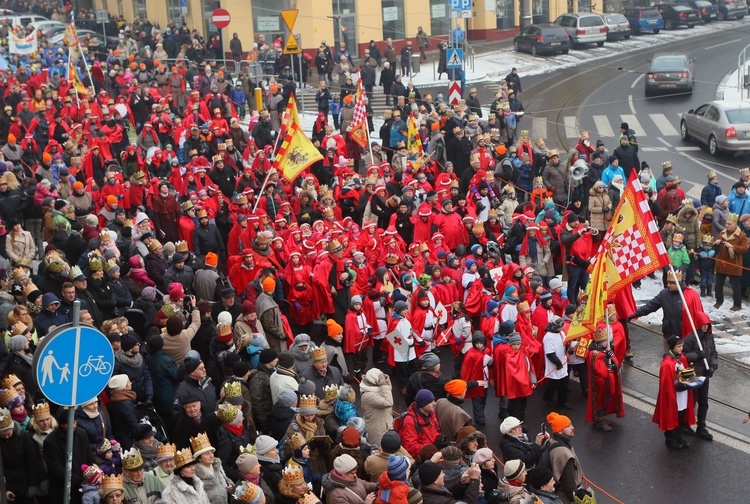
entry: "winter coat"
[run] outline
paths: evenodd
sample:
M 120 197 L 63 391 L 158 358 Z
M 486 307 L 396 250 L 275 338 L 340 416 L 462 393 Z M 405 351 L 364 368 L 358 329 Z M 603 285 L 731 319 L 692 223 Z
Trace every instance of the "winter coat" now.
M 22 231 L 20 235 L 14 236 L 11 234 L 7 234 L 5 242 L 6 246 L 6 251 L 8 258 L 15 262 L 16 262 L 21 258 L 34 259 L 36 248 L 33 238 L 30 232 L 26 231 Z
M 442 488 L 437 488 L 429 486 L 422 486 L 420 490 L 422 494 L 424 504 L 454 504 L 457 502 L 453 495 L 462 490 L 463 485 L 458 482 L 454 486 L 447 485 Z M 479 497 L 479 478 L 471 481 L 465 488 L 464 495 L 461 501 L 467 504 L 476 504 Z
M 369 444 L 380 445 L 383 434 L 393 428 L 393 417 L 392 410 L 394 402 L 390 377 L 377 369 L 376 380 L 372 382 L 370 371 L 363 377 L 360 387 L 362 415 L 367 426 L 367 440 Z
M 269 382 L 272 401 L 275 404 L 279 395 L 282 390 L 289 389 L 295 392 L 297 391 L 299 384 L 299 376 L 293 371 L 278 367 L 277 367 L 270 377 Z
M 445 435 L 451 440 L 455 440 L 459 429 L 468 425 L 472 425 L 472 417 L 463 408 L 461 404 L 463 401 L 451 397 L 438 399 L 435 413 L 439 421 L 441 433 Z
M 697 249 L 701 245 L 702 239 L 700 229 L 700 223 L 696 209 L 690 204 L 683 206 L 678 213 L 678 227 L 681 227 L 684 238 L 683 243 L 686 249 L 693 250 Z
M 715 246 L 716 254 L 716 273 L 734 276 L 742 276 L 743 272 L 741 268 L 750 266 L 750 265 L 743 265 L 743 255 L 749 250 L 749 241 L 748 236 L 737 227 L 734 233 L 729 236 L 726 230 L 722 231 L 718 237 L 724 242 Z M 731 245 L 732 249 L 726 246 L 726 242 Z
M 191 348 L 190 344 L 195 335 L 200 327 L 201 321 L 200 312 L 194 308 L 191 313 L 191 322 L 187 329 L 183 329 L 178 335 L 173 336 L 165 333 L 163 337 L 164 345 L 163 350 L 178 366 L 182 364 L 187 353 Z
M 113 399 L 109 406 L 109 410 L 112 418 L 112 428 L 114 437 L 122 446 L 123 450 L 131 449 L 134 441 L 133 437 L 139 425 L 139 418 L 133 400 L 124 398 L 116 401 Z
M 721 232 L 726 228 L 726 224 L 729 213 L 729 208 L 723 205 L 719 204 L 715 204 L 712 211 L 713 219 L 711 228 L 711 232 L 714 239 L 718 238 Z
M 665 288 L 661 290 L 658 294 L 644 305 L 638 308 L 633 315 L 634 319 L 654 312 L 661 308 L 663 313 L 662 322 L 662 333 L 665 338 L 675 335 L 682 335 L 682 323 L 683 303 L 681 298 L 679 292 L 672 292 Z
M 97 417 L 92 419 L 87 416 L 83 409 L 80 406 L 76 411 L 76 418 L 78 429 L 84 431 L 87 437 L 90 450 L 94 453 L 98 440 L 105 438 L 110 439 L 114 439 L 111 427 L 109 416 L 106 410 L 100 409 Z
M 519 263 L 521 267 L 532 266 L 534 267 L 538 275 L 543 277 L 554 276 L 554 265 L 549 243 L 547 243 L 543 246 L 540 246 L 537 242 L 537 257 L 535 262 L 530 255 L 523 255 L 519 256 Z
M 556 204 L 564 206 L 567 204 L 569 178 L 565 172 L 564 166 L 560 164 L 556 166 L 548 164 L 544 169 L 542 176 L 545 187 L 549 191 L 554 191 L 552 198 Z
M 153 395 L 153 402 L 156 409 L 160 414 L 163 412 L 169 412 L 174 400 L 177 388 L 179 384 L 178 373 L 178 368 L 174 361 L 162 350 L 146 355 L 146 361 L 152 378 L 154 394 Z
M 378 487 L 377 483 L 368 482 L 358 478 L 351 480 L 345 479 L 334 470 L 328 473 L 323 476 L 322 485 L 325 490 L 326 496 L 326 504 L 363 504 L 368 494 L 377 491 Z
M 600 232 L 606 232 L 607 229 L 613 217 L 613 212 L 612 203 L 606 190 L 600 193 L 592 187 L 589 191 L 589 200 L 590 222 L 591 227 L 595 228 Z M 606 213 L 604 210 L 605 208 L 609 210 Z
M 523 441 L 509 434 L 504 434 L 500 441 L 500 444 L 503 460 L 506 461 L 517 459 L 523 461 L 527 467 L 532 467 L 536 465 L 542 453 L 542 448 L 534 442 L 528 441 Z
M 239 448 L 251 444 L 250 433 L 244 428 L 239 436 L 223 426 L 218 429 L 216 451 L 216 459 L 221 461 L 225 475 L 232 481 L 236 481 L 240 476 L 235 462 L 239 455 Z
M 201 479 L 197 477 L 193 477 L 193 486 L 187 484 L 182 478 L 175 474 L 170 475 L 170 483 L 166 486 L 162 492 L 162 499 L 165 504 L 212 504 L 212 501 L 206 493 L 204 489 L 204 485 Z M 226 496 L 226 491 L 223 492 Z
M 217 400 L 215 387 L 211 381 L 211 378 L 205 378 L 202 383 L 198 383 L 195 379 L 186 376 L 184 380 L 180 383 L 175 393 L 175 398 L 172 407 L 172 413 L 175 418 L 182 415 L 184 411 L 182 407 L 184 400 L 190 396 L 196 396 L 200 398 L 201 406 L 205 411 L 214 411 Z
M 48 435 L 44 442 L 42 451 L 48 474 L 49 485 L 48 500 L 49 504 L 62 504 L 65 485 L 65 470 L 67 457 L 66 444 L 67 432 L 59 427 Z M 94 463 L 94 457 L 89 447 L 86 433 L 81 429 L 74 430 L 72 476 L 71 480 L 72 488 L 77 489 L 83 482 L 82 464 L 90 465 Z M 72 491 L 70 503 L 76 504 L 81 502 L 80 494 Z
M 381 474 L 387 471 L 387 466 L 390 455 L 379 450 L 367 457 L 364 463 L 364 467 L 365 471 L 368 475 L 371 482 L 377 482 L 379 479 Z M 398 451 L 394 455 L 402 456 L 406 457 L 411 467 L 414 461 L 409 453 L 401 446 Z
M 438 420 L 434 412 L 425 417 L 417 408 L 416 403 L 412 403 L 401 419 L 401 426 L 397 430 L 402 440 L 402 444 L 412 457 L 416 459 L 420 451 L 425 445 L 432 444 L 441 434 Z
M 153 398 L 154 392 L 153 382 L 146 363 L 142 356 L 138 354 L 130 358 L 119 350 L 115 355 L 115 361 L 113 375 L 123 374 L 127 375 L 132 384 L 131 390 L 136 391 L 138 402 L 143 402 L 148 398 Z M 137 362 L 139 364 L 133 365 Z
M 203 489 L 211 504 L 223 504 L 228 502 L 228 494 L 225 487 L 233 483 L 227 476 L 223 468 L 221 459 L 217 456 L 214 460 L 211 467 L 206 466 L 199 462 L 195 466 L 195 477 L 201 480 L 203 484 Z
M 0 439 L 0 454 L 2 458 L 3 471 L 6 483 L 6 490 L 14 492 L 19 497 L 30 497 L 29 491 L 31 487 L 38 485 L 46 478 L 39 447 L 33 438 L 32 433 L 22 430 L 17 422 L 13 422 L 13 433 L 9 439 Z
M 272 424 L 271 412 L 273 407 L 273 401 L 271 396 L 270 379 L 273 370 L 264 365 L 260 365 L 257 370 L 253 371 L 248 379 L 249 388 L 252 395 L 252 406 L 255 424 L 259 431 L 263 433 L 269 432 Z
M 701 192 L 701 196 L 700 200 L 702 205 L 708 207 L 714 207 L 716 197 L 722 194 L 722 191 L 718 184 L 707 183 L 703 188 Z

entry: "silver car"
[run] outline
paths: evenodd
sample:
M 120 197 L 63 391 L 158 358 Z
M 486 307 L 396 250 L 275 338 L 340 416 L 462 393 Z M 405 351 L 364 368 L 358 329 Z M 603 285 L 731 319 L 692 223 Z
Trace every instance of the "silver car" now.
M 741 151 L 750 151 L 750 102 L 726 101 L 722 100 L 707 103 L 683 113 L 680 122 L 680 134 L 683 141 L 693 138 L 708 146 L 708 150 L 711 155 L 716 156 L 722 151 L 736 152 Z
M 595 43 L 602 48 L 607 38 L 607 28 L 605 23 L 601 16 L 597 14 L 584 12 L 562 14 L 554 22 L 562 27 L 570 37 L 571 45 L 575 47 L 577 45 Z

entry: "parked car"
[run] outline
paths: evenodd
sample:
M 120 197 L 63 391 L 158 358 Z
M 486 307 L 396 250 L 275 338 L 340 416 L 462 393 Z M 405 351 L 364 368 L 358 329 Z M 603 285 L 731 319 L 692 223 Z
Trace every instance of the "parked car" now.
M 533 55 L 548 53 L 557 53 L 568 54 L 570 47 L 570 41 L 568 36 L 564 29 L 556 24 L 548 23 L 531 25 L 523 29 L 519 34 L 514 37 L 514 48 L 517 52 L 528 51 Z
M 707 23 L 717 19 L 719 10 L 717 5 L 712 4 L 709 0 L 676 0 L 673 5 L 681 5 L 691 7 L 703 22 Z
M 689 28 L 693 28 L 700 23 L 700 19 L 693 9 L 691 7 L 666 4 L 660 4 L 655 6 L 662 16 L 664 21 L 664 25 L 667 30 L 673 30 L 681 26 L 686 26 Z
M 571 46 L 575 47 L 577 45 L 596 43 L 599 47 L 603 47 L 607 37 L 607 28 L 602 17 L 597 14 L 584 12 L 577 12 L 563 14 L 556 19 L 555 23 L 563 28 L 570 38 Z
M 64 29 L 66 25 L 58 21 L 53 21 L 46 20 L 42 21 L 36 21 L 29 24 L 39 33 L 43 34 L 47 31 L 54 28 L 60 28 Z
M 719 11 L 718 16 L 718 20 L 741 19 L 748 14 L 748 6 L 746 0 L 711 0 L 713 4 L 717 5 Z
M 78 37 L 82 42 L 89 34 L 93 40 L 94 39 L 98 40 L 98 46 L 94 51 L 104 53 L 106 54 L 108 49 L 113 49 L 117 47 L 119 43 L 118 37 L 108 36 L 106 38 L 100 33 L 85 29 L 77 29 L 76 32 Z M 57 47 L 58 46 L 62 46 L 63 42 L 62 41 L 65 35 L 64 27 L 60 32 L 56 27 L 52 33 L 52 35 L 47 37 L 49 45 Z M 91 47 L 90 50 L 94 50 Z
M 14 14 L 12 15 L 0 15 L 0 22 L 7 20 L 11 25 L 13 27 L 25 27 L 31 23 L 39 21 L 49 21 L 48 19 L 42 16 L 34 14 Z
M 655 7 L 629 7 L 620 12 L 628 19 L 631 26 L 632 34 L 637 35 L 647 31 L 651 31 L 657 35 L 664 26 L 661 14 Z
M 624 15 L 617 13 L 601 14 L 607 28 L 607 41 L 617 41 L 621 39 L 629 39 L 631 35 L 631 26 L 627 19 Z
M 645 81 L 645 93 L 647 97 L 657 93 L 692 93 L 695 78 L 694 71 L 694 60 L 683 54 L 663 53 L 658 53 L 651 59 Z
M 683 113 L 681 117 L 680 128 L 680 134 L 683 141 L 693 138 L 699 142 L 706 145 L 710 154 L 716 156 L 722 151 L 750 151 L 750 102 L 726 101 L 722 100 L 707 103 Z

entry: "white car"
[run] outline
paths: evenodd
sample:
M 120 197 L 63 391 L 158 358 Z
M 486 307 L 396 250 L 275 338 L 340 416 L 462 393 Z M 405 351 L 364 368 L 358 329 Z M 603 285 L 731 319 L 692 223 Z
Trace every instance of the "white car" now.
M 64 29 L 66 25 L 58 21 L 44 20 L 36 21 L 29 24 L 37 31 L 43 33 L 50 29 L 56 28 L 60 28 Z

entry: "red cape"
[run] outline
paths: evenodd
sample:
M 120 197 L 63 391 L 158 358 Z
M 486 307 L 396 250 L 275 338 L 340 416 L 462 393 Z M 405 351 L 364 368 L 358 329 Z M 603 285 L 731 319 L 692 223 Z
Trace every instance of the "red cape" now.
M 590 422 L 594 421 L 594 413 L 599 410 L 605 410 L 605 415 L 615 414 L 619 417 L 623 417 L 625 413 L 622 392 L 621 376 L 619 371 L 620 363 L 615 356 L 613 360 L 617 367 L 616 371 L 609 371 L 605 361 L 606 357 L 603 351 L 593 350 L 588 352 L 586 358 L 588 369 L 590 385 L 587 404 L 586 421 Z
M 676 374 L 675 366 L 676 364 L 676 357 L 670 353 L 665 354 L 660 367 L 659 380 L 659 388 L 656 405 L 652 421 L 658 425 L 661 431 L 677 429 L 680 425 L 677 407 L 675 382 Z M 684 420 L 689 425 L 695 425 L 696 421 L 695 417 L 693 393 L 692 390 L 688 390 L 687 408 L 684 412 L 685 415 Z M 684 367 L 688 367 L 687 361 L 684 355 L 680 355 L 680 359 Z

